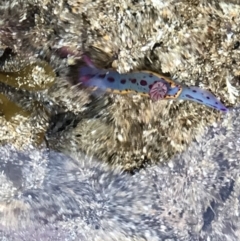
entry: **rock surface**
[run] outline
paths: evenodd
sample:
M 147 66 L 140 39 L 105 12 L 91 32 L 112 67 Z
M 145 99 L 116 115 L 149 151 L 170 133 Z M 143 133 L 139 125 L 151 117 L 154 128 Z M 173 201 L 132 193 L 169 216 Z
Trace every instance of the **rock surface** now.
M 3 0 L 0 5 L 0 50 L 5 49 L 0 59 L 1 76 L 0 93 L 19 106 L 14 116 L 8 114 L 5 99 L 1 98 L 0 135 L 0 236 L 4 240 L 179 240 L 232 240 L 239 240 L 239 125 L 239 111 L 237 107 L 227 115 L 223 115 L 204 106 L 185 101 L 162 101 L 155 103 L 138 96 L 127 96 L 105 95 L 96 99 L 88 92 L 74 85 L 78 80 L 78 70 L 81 63 L 79 56 L 86 50 L 99 67 L 114 67 L 120 72 L 147 69 L 168 75 L 187 85 L 196 85 L 212 91 L 228 106 L 236 107 L 239 102 L 239 73 L 240 5 L 238 1 L 178 1 L 132 0 L 121 1 L 99 0 L 66 0 L 62 1 L 48 0 Z M 20 79 L 23 69 L 28 67 L 29 78 Z M 39 64 L 43 59 L 52 70 L 47 71 Z M 8 77 L 10 70 L 12 78 L 10 83 Z M 46 87 L 39 90 L 39 83 Z

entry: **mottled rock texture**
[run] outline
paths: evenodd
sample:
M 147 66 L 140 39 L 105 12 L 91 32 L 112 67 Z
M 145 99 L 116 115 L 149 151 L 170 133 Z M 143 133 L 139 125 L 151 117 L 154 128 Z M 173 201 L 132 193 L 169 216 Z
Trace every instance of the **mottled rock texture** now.
M 78 70 L 81 63 L 81 53 L 87 52 L 97 66 L 107 68 L 113 67 L 121 73 L 130 71 L 147 69 L 169 76 L 187 85 L 197 85 L 214 93 L 229 107 L 237 107 L 239 102 L 240 30 L 240 3 L 236 1 L 220 1 L 130 0 L 112 1 L 64 0 L 60 1 L 42 0 L 3 0 L 0 4 L 0 78 L 1 107 L 0 126 L 0 160 L 1 174 L 0 189 L 1 235 L 10 240 L 80 240 L 239 240 L 239 116 L 238 110 L 225 115 L 195 103 L 184 101 L 161 101 L 154 103 L 139 96 L 104 95 L 96 98 L 89 92 L 78 86 Z M 7 112 L 11 103 L 6 101 L 6 96 L 13 104 L 14 114 Z

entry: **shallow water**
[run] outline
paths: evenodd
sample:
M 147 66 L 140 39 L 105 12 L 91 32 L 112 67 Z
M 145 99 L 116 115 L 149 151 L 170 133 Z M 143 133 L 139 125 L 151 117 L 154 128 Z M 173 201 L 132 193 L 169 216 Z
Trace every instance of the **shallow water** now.
M 39 62 L 41 63 L 33 64 L 29 65 L 22 69 L 18 71 L 14 72 L 6 72 L 0 71 L 0 81 L 15 87 L 24 89 L 32 91 L 38 91 L 43 90 L 48 88 L 54 83 L 55 75 L 52 69 L 48 64 L 44 62 Z M 9 121 L 18 114 L 25 117 L 29 116 L 30 113 L 24 110 L 11 101 L 10 101 L 2 94 L 0 94 L 0 111 L 3 116 Z

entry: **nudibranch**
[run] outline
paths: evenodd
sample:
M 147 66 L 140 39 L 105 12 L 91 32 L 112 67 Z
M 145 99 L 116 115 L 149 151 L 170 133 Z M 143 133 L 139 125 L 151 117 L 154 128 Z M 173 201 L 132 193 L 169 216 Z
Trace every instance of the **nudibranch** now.
M 227 112 L 228 110 L 210 91 L 202 89 L 198 87 L 194 86 L 187 86 L 177 83 L 174 81 L 157 73 L 145 70 L 143 71 L 126 73 L 122 74 L 114 70 L 99 69 L 95 67 L 91 60 L 86 56 L 84 56 L 84 60 L 86 64 L 80 68 L 79 75 L 79 80 L 84 86 L 89 87 L 93 90 L 99 89 L 103 91 L 108 92 L 119 94 L 128 94 L 133 93 L 142 95 L 150 97 L 154 101 L 166 99 L 187 100 L 193 101 L 224 112 Z

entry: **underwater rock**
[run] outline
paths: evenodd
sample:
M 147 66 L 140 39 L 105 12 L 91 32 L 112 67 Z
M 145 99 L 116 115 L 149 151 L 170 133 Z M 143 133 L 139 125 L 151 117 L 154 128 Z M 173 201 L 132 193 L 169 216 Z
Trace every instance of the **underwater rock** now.
M 82 1 L 38 1 L 33 0 L 21 1 L 5 1 L 0 3 L 0 12 L 2 19 L 0 26 L 0 37 L 1 45 L 12 49 L 17 57 L 32 63 L 41 59 L 47 61 L 56 75 L 56 81 L 44 94 L 66 112 L 66 120 L 70 111 L 77 116 L 78 123 L 74 120 L 69 123 L 63 119 L 58 123 L 51 123 L 52 127 L 64 124 L 64 128 L 56 128 L 60 132 L 48 136 L 49 145 L 57 150 L 68 153 L 82 151 L 112 165 L 121 167 L 131 172 L 153 164 L 169 160 L 178 153 L 184 151 L 189 144 L 200 135 L 205 127 L 221 119 L 221 114 L 206 107 L 190 102 L 160 101 L 154 104 L 148 100 L 140 97 L 108 95 L 96 100 L 87 92 L 71 86 L 78 81 L 79 55 L 85 50 L 89 50 L 91 45 L 106 53 L 104 58 L 99 50 L 92 54 L 94 61 L 102 67 L 111 66 L 122 73 L 142 69 L 158 72 L 171 77 L 186 85 L 197 86 L 210 91 L 218 97 L 228 107 L 235 106 L 239 101 L 239 69 L 240 59 L 238 42 L 240 37 L 239 25 L 240 19 L 238 14 L 240 7 L 237 1 L 181 1 L 170 0 L 166 1 L 143 0 L 137 1 L 119 1 L 115 2 L 110 0 Z M 43 109 L 34 108 L 33 115 L 38 116 L 34 120 L 35 126 L 48 126 L 48 119 L 40 118 L 38 113 Z M 109 62 L 110 56 L 114 56 L 116 52 L 117 58 Z M 31 129 L 31 125 L 27 125 L 25 129 Z
M 186 152 L 179 155 L 164 166 L 156 165 L 147 168 L 133 175 L 122 172 L 119 168 L 114 168 L 79 153 L 72 158 L 64 154 L 49 150 L 30 147 L 22 152 L 10 146 L 1 146 L 0 151 L 0 168 L 2 172 L 0 183 L 0 212 L 0 234 L 8 240 L 22 240 L 29 241 L 33 239 L 56 240 L 104 240 L 214 240 L 230 240 L 237 241 L 240 228 L 239 206 L 240 184 L 239 180 L 240 162 L 239 136 L 240 126 L 239 110 L 235 110 L 219 124 L 209 128 L 203 137 L 192 143 Z

